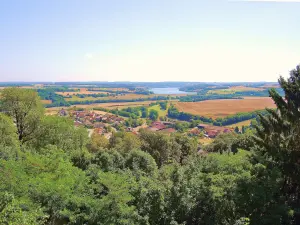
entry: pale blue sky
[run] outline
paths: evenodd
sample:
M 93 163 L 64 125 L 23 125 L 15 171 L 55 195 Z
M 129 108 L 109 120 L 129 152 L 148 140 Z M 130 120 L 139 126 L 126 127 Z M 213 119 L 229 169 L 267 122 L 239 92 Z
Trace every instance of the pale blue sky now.
M 2 0 L 0 4 L 0 81 L 190 81 L 276 81 L 280 73 L 285 75 L 300 62 L 300 3 L 290 2 L 249 2 L 217 0 L 92 0 Z

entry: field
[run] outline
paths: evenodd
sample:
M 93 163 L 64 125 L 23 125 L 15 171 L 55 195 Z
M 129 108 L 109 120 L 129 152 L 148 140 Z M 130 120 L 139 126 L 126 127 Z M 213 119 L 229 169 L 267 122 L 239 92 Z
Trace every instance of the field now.
M 63 96 L 70 96 L 78 94 L 107 94 L 107 92 L 97 91 L 82 91 L 78 92 L 57 92 L 55 93 Z
M 261 87 L 268 88 L 279 88 L 280 86 L 278 83 L 276 84 L 266 84 Z
M 152 95 L 143 95 L 130 93 L 130 94 L 119 95 L 117 96 L 102 97 L 98 97 L 94 98 L 95 97 L 89 97 L 81 98 L 74 96 L 71 97 L 73 98 L 66 98 L 66 101 L 80 101 L 93 100 L 102 99 L 100 100 L 117 99 L 134 99 L 145 98 L 152 97 Z M 93 93 L 96 94 L 96 93 L 97 92 Z M 99 93 L 101 93 L 100 91 Z
M 235 87 L 231 87 L 230 89 L 236 91 L 262 91 L 265 89 L 263 88 L 250 87 L 240 86 L 233 86 Z
M 274 109 L 275 105 L 272 99 L 268 97 L 249 97 L 242 99 L 236 99 L 214 100 L 210 100 L 199 102 L 176 102 L 175 105 L 178 109 L 178 110 L 196 115 L 199 115 L 213 118 L 224 117 L 235 114 L 241 112 L 248 112 L 265 109 L 266 107 Z
M 167 115 L 168 110 L 162 110 L 159 105 L 156 105 L 149 107 L 148 111 L 149 110 L 150 111 L 152 109 L 158 111 L 159 117 L 163 117 Z
M 244 91 L 262 91 L 266 89 L 262 88 L 249 87 L 241 86 L 234 86 L 232 87 L 231 87 L 227 89 L 220 89 L 212 90 L 208 91 L 208 94 L 233 94 L 237 92 Z
M 96 100 L 103 100 L 120 99 L 124 100 L 129 99 L 134 99 L 147 98 L 151 98 L 159 96 L 163 96 L 165 97 L 169 96 L 173 97 L 180 96 L 185 96 L 188 94 L 173 94 L 169 95 L 165 94 L 156 94 L 146 95 L 131 93 L 126 93 L 128 94 L 124 94 L 116 96 L 102 97 L 95 97 L 97 98 L 92 97 L 88 97 L 80 98 L 76 96 L 72 96 L 72 98 L 65 98 L 66 101 L 77 101 Z M 69 92 L 70 95 L 75 95 L 76 93 L 79 94 L 79 92 L 74 92 L 71 94 L 72 92 Z M 100 93 L 104 93 L 107 94 L 104 92 L 92 92 L 92 94 Z M 61 92 L 56 92 L 62 95 Z M 67 94 L 63 95 L 66 96 L 67 96 Z M 66 91 L 65 93 L 67 93 Z M 81 92 L 80 93 L 81 95 Z
M 63 108 L 75 108 L 73 107 L 79 108 L 83 108 L 90 109 L 100 107 L 110 109 L 119 108 L 119 109 L 123 108 L 132 107 L 143 106 L 147 106 L 152 103 L 157 101 L 146 101 L 142 102 L 130 102 L 112 103 L 101 103 L 85 105 L 73 105 L 69 107 L 57 107 L 47 108 L 46 111 L 51 114 L 52 114 L 53 111 L 56 112 Z
M 103 91 L 107 90 L 116 91 L 130 91 L 126 88 L 89 88 L 96 91 Z
M 51 104 L 53 102 L 50 100 L 42 100 L 40 101 L 44 104 Z
M 232 128 L 239 127 L 241 130 L 242 126 L 249 126 L 251 122 L 251 120 L 248 120 L 244 121 L 234 124 L 228 126 Z
M 231 94 L 235 93 L 235 91 L 230 89 L 217 89 L 215 90 L 210 90 L 206 93 L 209 94 L 220 94 L 218 95 L 225 94 Z

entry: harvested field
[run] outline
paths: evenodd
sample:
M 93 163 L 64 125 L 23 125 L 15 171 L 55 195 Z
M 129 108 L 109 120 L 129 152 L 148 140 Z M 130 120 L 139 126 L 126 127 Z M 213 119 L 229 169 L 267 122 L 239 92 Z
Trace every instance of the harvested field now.
M 268 88 L 280 88 L 280 85 L 278 84 L 266 84 L 261 87 Z
M 242 128 L 242 126 L 249 126 L 251 122 L 251 120 L 248 120 L 244 121 L 234 124 L 227 126 L 233 128 L 237 127 Z
M 50 100 L 42 100 L 40 101 L 44 104 L 51 104 L 53 102 Z
M 233 86 L 235 87 L 231 87 L 230 89 L 236 91 L 262 91 L 265 89 L 263 88 L 248 87 L 242 86 Z
M 80 94 L 107 94 L 107 92 L 95 91 L 82 91 L 78 92 L 57 92 L 55 93 L 63 96 L 66 96 Z
M 100 103 L 85 105 L 73 105 L 69 107 L 58 107 L 46 108 L 47 112 L 56 111 L 56 112 L 61 109 L 64 108 L 75 108 L 73 107 L 82 108 L 94 108 L 99 107 L 111 109 L 116 108 L 124 108 L 128 107 L 145 106 L 149 105 L 149 104 L 157 101 L 146 101 L 142 102 L 126 102 L 114 103 L 116 102 L 110 103 Z
M 227 89 L 220 89 L 212 90 L 208 91 L 208 94 L 233 94 L 237 92 L 244 91 L 262 91 L 266 89 L 267 88 L 258 88 L 252 87 L 238 86 L 235 86 L 231 87 Z
M 111 90 L 112 91 L 129 91 L 129 89 L 125 88 L 91 88 L 92 90 L 99 91 Z
M 81 98 L 74 96 L 71 97 L 73 98 L 66 98 L 66 101 L 78 101 L 93 100 L 102 99 L 100 100 L 117 99 L 132 99 L 147 98 L 151 96 L 152 95 L 147 95 L 131 94 L 131 93 L 129 94 L 120 95 L 116 96 L 103 97 L 99 97 L 93 98 L 95 97 L 89 97 Z M 95 95 L 98 92 L 94 92 Z M 101 93 L 100 91 L 99 93 Z M 93 95 L 93 92 L 92 93 Z
M 29 89 L 34 89 L 38 87 L 34 86 L 15 86 L 15 87 Z M 0 88 L 1 89 L 3 89 L 9 87 L 14 87 L 12 86 L 6 86 L 8 87 L 4 86 L 6 87 L 3 86 L 1 87 Z
M 86 106 L 97 107 L 101 107 L 110 109 L 117 108 L 121 109 L 122 108 L 132 107 L 143 106 L 147 106 L 152 103 L 157 101 L 146 101 L 142 102 L 129 102 L 113 103 L 108 103 L 96 104 L 88 105 Z M 81 105 L 76 106 L 79 107 L 81 107 Z
M 57 115 L 57 114 L 62 107 L 57 108 L 59 107 L 55 108 L 46 108 L 45 114 L 48 115 Z
M 206 93 L 209 94 L 221 94 L 219 95 L 226 94 L 231 94 L 235 93 L 235 91 L 230 89 L 217 89 L 215 90 L 210 90 Z
M 276 107 L 272 99 L 268 97 L 249 97 L 242 99 L 230 99 L 214 100 L 210 100 L 199 102 L 176 102 L 175 105 L 178 109 L 180 111 L 186 112 L 191 114 L 214 118 L 223 117 L 241 112 L 252 112 L 252 111 L 265 109 L 266 107 L 270 108 L 274 108 Z

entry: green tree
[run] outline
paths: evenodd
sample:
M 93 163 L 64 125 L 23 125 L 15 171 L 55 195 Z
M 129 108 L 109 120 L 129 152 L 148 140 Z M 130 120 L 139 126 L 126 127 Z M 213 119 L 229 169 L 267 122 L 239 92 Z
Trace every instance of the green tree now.
M 147 152 L 154 158 L 156 162 L 159 167 L 168 162 L 171 153 L 170 144 L 170 138 L 166 135 L 159 132 L 151 132 L 143 131 L 140 133 L 141 143 L 141 150 Z
M 142 107 L 141 110 L 142 114 L 141 117 L 144 118 L 148 118 L 149 117 L 149 113 L 147 108 L 146 107 Z
M 91 137 L 90 143 L 89 143 L 88 147 L 89 151 L 93 152 L 97 152 L 103 149 L 104 149 L 108 148 L 109 144 L 109 140 L 102 135 L 95 133 L 93 133 Z
M 256 152 L 258 159 L 269 168 L 277 168 L 281 171 L 283 180 L 281 188 L 281 193 L 282 197 L 281 202 L 277 202 L 278 206 L 283 203 L 286 207 L 282 210 L 290 210 L 285 212 L 286 215 L 291 214 L 292 216 L 290 222 L 295 221 L 291 224 L 300 224 L 300 158 L 300 85 L 300 64 L 295 69 L 290 72 L 290 77 L 286 80 L 280 76 L 279 83 L 284 92 L 285 96 L 281 97 L 274 89 L 270 90 L 270 95 L 277 107 L 277 109 L 268 109 L 268 115 L 264 116 L 260 116 L 260 122 L 261 126 L 257 126 L 257 135 L 255 139 L 259 147 Z M 283 215 L 280 220 L 284 220 Z
M 28 143 L 31 146 L 37 149 L 40 149 L 48 145 L 54 145 L 63 150 L 70 153 L 75 150 L 82 149 L 85 147 L 88 141 L 88 134 L 85 128 L 75 128 L 73 122 L 70 118 L 54 116 L 45 116 L 40 124 L 39 132 L 36 136 L 36 138 Z
M 124 158 L 118 151 L 112 150 L 109 151 L 99 152 L 94 156 L 93 163 L 99 166 L 102 170 L 106 172 L 111 171 L 115 171 L 119 169 L 123 169 L 124 167 Z
M 240 133 L 239 128 L 237 125 L 234 130 L 236 133 Z
M 225 153 L 236 152 L 239 145 L 237 145 L 239 139 L 239 135 L 235 133 L 224 133 L 220 134 L 214 139 L 212 143 L 206 146 L 205 147 L 206 150 L 210 152 L 214 152 Z
M 16 199 L 15 199 L 13 195 L 6 192 L 2 193 L 0 193 L 0 224 L 7 225 L 18 225 L 22 224 L 31 225 L 41 225 L 45 223 L 46 217 L 42 212 L 42 208 L 36 205 L 34 209 L 22 209 L 22 202 Z
M 178 161 L 178 162 L 182 164 L 187 161 L 189 157 L 196 154 L 198 145 L 197 140 L 196 138 L 189 138 L 188 136 L 179 134 L 175 134 L 174 137 L 175 142 L 178 144 L 179 144 L 180 152 L 180 157 Z
M 159 115 L 157 110 L 151 109 L 149 113 L 149 118 L 153 121 L 157 120 Z
M 119 132 L 114 134 L 110 140 L 110 148 L 113 148 L 119 151 L 119 152 L 126 153 L 130 152 L 132 150 L 139 149 L 141 145 L 141 141 L 139 137 L 136 135 L 132 133 L 128 132 Z
M 16 157 L 19 148 L 19 144 L 17 134 L 16 128 L 13 123 L 11 119 L 5 115 L 1 113 L 0 114 L 0 158 L 8 159 L 9 158 Z
M 131 189 L 135 189 L 136 183 L 133 178 L 130 174 L 124 173 L 102 172 L 100 171 L 96 176 L 95 185 L 99 187 L 98 191 L 101 197 L 100 197 L 92 211 L 92 216 L 89 217 L 90 219 L 88 224 L 112 224 L 127 225 L 131 224 L 136 225 L 140 224 L 138 221 L 138 216 L 136 212 L 135 208 L 131 203 L 134 199 L 133 195 L 130 192 Z
M 34 90 L 18 88 L 12 87 L 14 88 L 5 88 L 1 93 L 1 105 L 0 107 L 2 111 L 12 118 L 17 128 L 18 135 L 18 139 L 23 143 L 33 139 L 38 131 L 39 125 L 41 120 L 44 115 L 44 109 L 42 104 L 38 95 Z
M 141 172 L 147 174 L 145 175 L 150 175 L 152 176 L 156 174 L 157 172 L 157 166 L 155 161 L 151 155 L 145 152 L 138 150 L 134 150 L 129 153 L 126 159 L 125 166 L 130 169 L 135 171 L 135 172 L 139 173 Z

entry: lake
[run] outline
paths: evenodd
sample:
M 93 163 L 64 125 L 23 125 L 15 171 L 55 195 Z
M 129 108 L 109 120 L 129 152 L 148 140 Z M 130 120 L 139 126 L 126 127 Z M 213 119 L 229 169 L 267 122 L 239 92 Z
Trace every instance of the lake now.
M 192 92 L 188 92 L 180 91 L 179 88 L 153 88 L 149 90 L 151 91 L 155 94 L 196 94 Z

